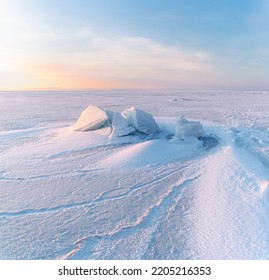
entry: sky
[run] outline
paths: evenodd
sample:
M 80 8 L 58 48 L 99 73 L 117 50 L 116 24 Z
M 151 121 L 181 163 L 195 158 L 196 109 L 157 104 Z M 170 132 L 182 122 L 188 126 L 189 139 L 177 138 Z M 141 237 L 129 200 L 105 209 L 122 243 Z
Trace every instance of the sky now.
M 232 90 L 269 90 L 269 0 L 118 0 L 0 0 L 0 90 L 94 89 L 153 88 L 203 89 Z

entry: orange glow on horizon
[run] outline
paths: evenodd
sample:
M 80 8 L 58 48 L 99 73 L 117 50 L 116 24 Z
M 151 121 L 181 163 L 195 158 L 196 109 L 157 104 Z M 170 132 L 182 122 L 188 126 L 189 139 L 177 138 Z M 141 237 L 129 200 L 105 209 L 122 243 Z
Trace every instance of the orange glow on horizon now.
M 73 90 L 96 89 L 114 89 L 133 88 L 138 86 L 130 83 L 120 82 L 113 80 L 108 79 L 104 79 L 93 77 L 88 73 L 87 75 L 84 74 L 82 69 L 75 69 L 71 70 L 67 67 L 49 63 L 42 63 L 38 64 L 29 64 L 24 69 L 27 73 L 27 77 L 22 84 L 18 80 L 13 82 L 11 86 L 0 86 L 0 91 L 24 91 L 28 90 L 32 91 L 39 90 Z
M 142 82 L 136 82 L 131 80 L 126 80 L 126 81 L 113 78 L 104 78 L 94 77 L 94 72 L 92 69 L 93 75 L 88 71 L 79 67 L 76 68 L 75 65 L 71 70 L 69 64 L 68 66 L 62 65 L 56 63 L 40 62 L 33 63 L 28 63 L 24 68 L 25 72 L 27 72 L 27 79 L 23 85 L 18 84 L 11 87 L 1 87 L 0 90 L 3 91 L 24 91 L 61 90 L 71 90 L 104 89 L 121 89 L 154 88 L 153 84 Z M 25 85 L 27 81 L 28 85 Z

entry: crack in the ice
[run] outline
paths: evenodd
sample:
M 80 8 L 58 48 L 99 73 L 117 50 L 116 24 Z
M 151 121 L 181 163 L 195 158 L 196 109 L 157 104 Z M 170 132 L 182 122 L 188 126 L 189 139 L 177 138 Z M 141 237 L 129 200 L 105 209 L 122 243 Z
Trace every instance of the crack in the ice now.
M 69 177 L 74 176 L 74 174 L 81 174 L 90 173 L 102 170 L 100 169 L 92 169 L 90 170 L 75 170 L 71 172 L 70 171 L 62 172 L 51 174 L 46 174 L 33 176 L 27 177 L 4 177 L 0 178 L 0 180 L 7 181 L 20 181 L 37 179 L 48 178 L 52 178 L 69 174 Z
M 173 175 L 179 171 L 189 167 L 190 166 L 181 166 L 181 167 L 167 174 L 163 175 L 156 179 L 150 181 L 146 183 L 142 183 L 134 185 L 128 189 L 128 191 L 124 193 L 119 195 L 106 198 L 105 199 L 105 195 L 106 195 L 112 191 L 112 190 L 107 191 L 100 195 L 99 196 L 98 198 L 94 200 L 77 203 L 70 204 L 66 205 L 62 205 L 54 207 L 49 208 L 31 209 L 25 209 L 20 211 L 12 212 L 0 212 L 0 219 L 3 218 L 8 218 L 24 216 L 29 215 L 40 214 L 44 214 L 58 211 L 70 209 L 77 208 L 85 206 L 94 206 L 102 203 L 116 200 L 121 199 L 127 197 L 132 193 L 140 189 L 156 183 L 167 178 L 169 176 Z
M 176 184 L 172 185 L 160 198 L 155 204 L 145 210 L 141 216 L 137 217 L 136 221 L 132 224 L 124 225 L 116 228 L 110 232 L 101 234 L 97 234 L 86 236 L 82 238 L 76 242 L 76 248 L 71 250 L 72 251 L 59 258 L 61 259 L 65 258 L 70 258 L 76 255 L 82 248 L 84 243 L 92 239 L 113 238 L 115 239 L 120 237 L 123 235 L 125 236 L 133 233 L 138 231 L 144 227 L 148 227 L 145 225 L 149 220 L 150 225 L 155 224 L 156 218 L 161 216 L 157 213 L 165 212 L 167 208 L 171 203 L 171 202 L 178 194 L 181 188 L 185 187 L 198 178 L 201 175 L 197 175 L 197 176 L 183 180 L 179 180 Z M 156 223 L 159 224 L 160 222 Z

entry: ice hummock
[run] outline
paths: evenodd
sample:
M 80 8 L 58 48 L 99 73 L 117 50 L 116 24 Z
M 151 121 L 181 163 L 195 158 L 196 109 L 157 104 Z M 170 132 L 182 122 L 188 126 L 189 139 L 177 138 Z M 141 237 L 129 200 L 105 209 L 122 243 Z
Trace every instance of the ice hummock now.
M 112 132 L 111 137 L 115 136 L 118 137 L 126 136 L 136 131 L 135 130 L 133 127 L 129 126 L 127 121 L 119 112 L 115 112 L 113 115 L 112 122 Z
M 161 130 L 160 129 L 152 115 L 146 112 L 139 109 L 134 108 L 136 107 L 132 107 L 122 112 L 122 116 L 127 120 L 128 124 L 134 128 L 138 131 L 150 135 L 148 134 L 153 134 L 157 133 Z
M 93 105 L 89 105 L 81 114 L 79 118 L 75 124 L 73 128 L 76 131 L 87 131 L 96 130 L 102 128 L 105 124 L 109 122 L 109 117 L 105 110 Z
M 187 138 L 192 137 L 197 137 L 195 138 L 203 137 L 204 135 L 204 130 L 200 122 L 194 121 L 190 121 L 181 116 L 177 121 L 176 125 L 175 136 L 177 138 L 184 140 Z

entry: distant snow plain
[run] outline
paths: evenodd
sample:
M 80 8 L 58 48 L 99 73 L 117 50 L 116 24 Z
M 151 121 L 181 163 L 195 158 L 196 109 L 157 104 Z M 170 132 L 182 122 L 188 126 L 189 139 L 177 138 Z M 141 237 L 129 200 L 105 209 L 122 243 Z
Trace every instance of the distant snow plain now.
M 99 91 L 82 92 L 0 92 L 0 259 L 269 259 L 269 92 L 239 91 L 126 90 Z M 152 114 L 162 131 L 154 137 L 131 136 L 110 139 L 110 127 L 88 132 L 71 131 L 81 112 L 90 104 L 121 112 L 125 109 L 134 106 Z M 174 141 L 166 136 L 175 132 L 176 119 L 182 115 L 187 119 L 201 122 L 207 135 L 214 136 L 218 141 L 218 146 L 204 147 L 201 141 Z

